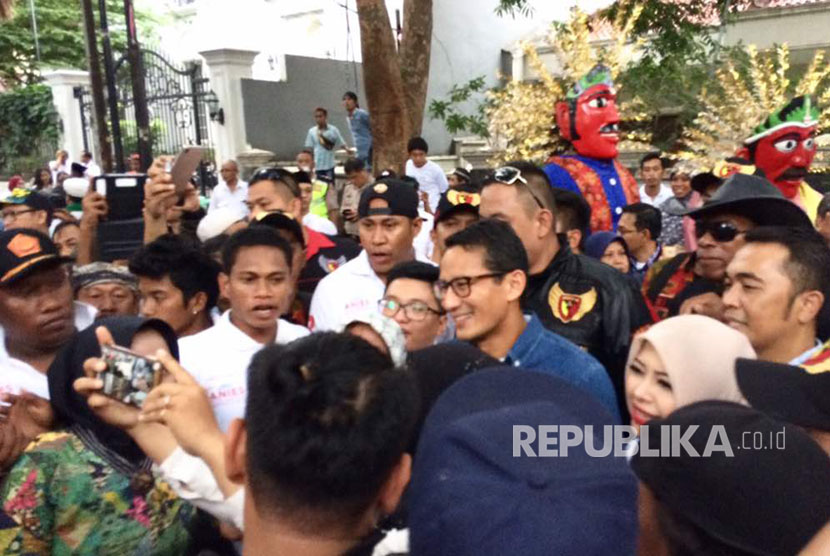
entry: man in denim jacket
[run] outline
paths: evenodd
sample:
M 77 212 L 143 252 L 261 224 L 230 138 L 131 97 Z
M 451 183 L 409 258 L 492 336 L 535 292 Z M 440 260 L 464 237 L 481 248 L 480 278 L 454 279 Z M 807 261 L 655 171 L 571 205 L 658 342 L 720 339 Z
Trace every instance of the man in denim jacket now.
M 455 321 L 457 338 L 471 343 L 489 355 L 514 366 L 555 375 L 595 396 L 613 416 L 616 421 L 619 417 L 617 402 L 610 379 L 601 364 L 593 357 L 562 337 L 546 329 L 534 314 L 524 315 L 519 301 L 527 283 L 528 258 L 521 242 L 508 224 L 497 220 L 482 220 L 447 238 L 447 248 L 440 262 L 440 280 L 435 284 L 436 293 L 444 308 Z

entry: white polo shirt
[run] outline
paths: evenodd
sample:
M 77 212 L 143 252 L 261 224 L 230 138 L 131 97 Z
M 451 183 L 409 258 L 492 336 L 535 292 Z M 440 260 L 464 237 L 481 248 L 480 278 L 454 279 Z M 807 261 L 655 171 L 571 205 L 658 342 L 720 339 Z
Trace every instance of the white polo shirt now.
M 313 332 L 330 331 L 341 332 L 346 325 L 369 312 L 378 312 L 378 303 L 385 293 L 385 284 L 375 273 L 370 265 L 367 253 L 364 249 L 359 255 L 322 279 L 317 285 L 311 302 L 310 311 L 309 327 Z M 416 251 L 415 260 L 435 265 Z
M 179 340 L 180 363 L 206 391 L 211 401 L 218 424 L 225 432 L 232 420 L 244 416 L 247 391 L 247 373 L 251 358 L 265 345 L 255 341 L 232 323 L 230 319 L 230 309 L 221 316 L 214 326 L 199 333 Z M 306 328 L 278 319 L 276 344 L 282 345 L 309 334 Z
M 386 284 L 373 272 L 365 249 L 359 255 L 322 279 L 315 289 L 310 308 L 309 328 L 313 331 L 341 331 L 350 321 L 368 312 L 377 311 L 377 303 L 383 296 Z

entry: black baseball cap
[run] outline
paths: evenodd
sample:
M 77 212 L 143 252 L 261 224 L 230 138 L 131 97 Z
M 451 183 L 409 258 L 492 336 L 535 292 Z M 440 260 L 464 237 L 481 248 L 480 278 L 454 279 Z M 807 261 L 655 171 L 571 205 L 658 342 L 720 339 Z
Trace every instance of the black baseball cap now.
M 270 227 L 279 230 L 285 230 L 291 233 L 298 243 L 305 248 L 305 242 L 302 227 L 298 221 L 291 215 L 282 211 L 270 211 L 272 212 L 261 213 L 250 222 L 251 226 L 261 225 Z
M 0 287 L 9 285 L 41 269 L 70 261 L 72 259 L 65 257 L 61 257 L 56 246 L 44 233 L 31 229 L 15 229 L 0 232 Z
M 419 217 L 418 210 L 419 199 L 415 187 L 399 179 L 386 178 L 364 188 L 361 194 L 358 207 L 358 214 L 360 218 L 377 215 L 396 215 L 414 219 Z M 373 199 L 383 199 L 389 206 L 382 208 L 369 208 Z
M 807 359 L 798 365 L 794 365 L 741 358 L 736 361 L 737 381 L 742 393 L 751 406 L 778 419 L 808 428 L 830 431 L 830 342 L 827 342 Z
M 434 220 L 437 223 L 455 213 L 465 211 L 478 215 L 481 198 L 480 193 L 473 188 L 467 187 L 459 187 L 455 189 L 450 189 L 441 195 L 436 210 Z

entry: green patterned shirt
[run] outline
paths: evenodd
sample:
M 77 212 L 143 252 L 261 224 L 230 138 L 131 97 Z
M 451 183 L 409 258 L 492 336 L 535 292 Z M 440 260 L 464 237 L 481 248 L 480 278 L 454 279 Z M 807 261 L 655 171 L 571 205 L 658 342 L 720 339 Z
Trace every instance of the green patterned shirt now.
M 2 489 L 4 515 L 0 515 L 0 549 L 3 554 L 102 555 L 176 555 L 184 553 L 188 540 L 187 525 L 193 510 L 191 506 L 180 500 L 165 482 L 155 479 L 144 494 L 134 490 L 128 475 L 118 471 L 95 452 L 87 447 L 75 433 L 63 431 L 41 435 L 30 445 L 11 470 Z

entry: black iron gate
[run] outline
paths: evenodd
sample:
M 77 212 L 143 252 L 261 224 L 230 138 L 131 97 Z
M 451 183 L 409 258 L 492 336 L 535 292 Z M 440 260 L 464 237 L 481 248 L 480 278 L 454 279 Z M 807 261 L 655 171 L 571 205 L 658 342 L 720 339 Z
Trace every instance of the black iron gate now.
M 160 53 L 151 50 L 141 49 L 149 116 L 150 140 L 153 157 L 165 154 L 175 155 L 185 146 L 198 145 L 208 149 L 207 161 L 214 161 L 213 144 L 209 122 L 209 101 L 215 102 L 216 97 L 209 87 L 209 80 L 202 76 L 201 63 L 194 62 L 181 66 L 173 63 Z M 128 159 L 136 154 L 138 149 L 138 133 L 128 60 L 124 55 L 115 63 L 120 127 L 121 152 Z M 84 132 L 84 145 L 86 150 L 91 150 L 93 133 L 91 124 L 92 105 L 90 92 L 85 88 L 76 88 L 75 95 L 78 100 Z M 202 163 L 199 171 L 202 190 L 215 186 L 215 163 Z M 124 166 L 130 168 L 129 159 Z

